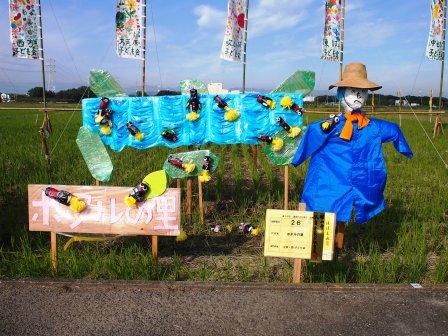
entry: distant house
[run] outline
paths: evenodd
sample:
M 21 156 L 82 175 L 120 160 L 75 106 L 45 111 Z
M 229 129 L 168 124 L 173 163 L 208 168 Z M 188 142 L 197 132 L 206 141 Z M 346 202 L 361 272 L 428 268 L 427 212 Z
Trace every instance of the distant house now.
M 208 84 L 207 83 L 207 87 L 209 94 L 225 94 L 229 93 L 234 94 L 238 94 L 242 92 L 239 90 L 230 90 L 226 89 L 223 87 L 223 83 L 214 82 L 212 82 Z
M 403 107 L 409 107 L 411 106 L 407 100 L 395 100 L 395 106 L 399 106 L 401 105 Z
M 303 101 L 306 102 L 315 102 L 316 97 L 312 96 L 307 96 L 303 98 Z
M 215 82 L 216 83 L 211 82 L 213 83 L 208 83 L 207 86 L 208 92 L 211 94 L 225 94 L 229 93 L 229 90 L 223 88 L 223 83 L 219 83 Z

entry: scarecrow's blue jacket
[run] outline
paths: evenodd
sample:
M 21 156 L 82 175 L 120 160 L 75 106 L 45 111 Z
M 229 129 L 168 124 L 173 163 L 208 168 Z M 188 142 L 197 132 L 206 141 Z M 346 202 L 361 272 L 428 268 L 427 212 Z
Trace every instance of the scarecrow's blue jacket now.
M 301 201 L 306 203 L 307 210 L 323 212 L 336 212 L 337 221 L 350 221 L 353 207 L 356 211 L 356 223 L 362 224 L 385 209 L 385 204 L 383 193 L 385 186 L 387 175 L 382 148 L 382 143 L 393 142 L 396 150 L 410 159 L 413 154 L 398 125 L 383 120 L 371 118 L 367 126 L 359 130 L 357 126 L 357 122 L 353 122 L 353 135 L 351 141 L 342 140 L 339 135 L 347 119 L 342 115 L 339 122 L 331 132 L 325 134 L 321 128 L 321 121 L 309 125 L 292 161 L 293 166 L 298 166 L 311 156 Z

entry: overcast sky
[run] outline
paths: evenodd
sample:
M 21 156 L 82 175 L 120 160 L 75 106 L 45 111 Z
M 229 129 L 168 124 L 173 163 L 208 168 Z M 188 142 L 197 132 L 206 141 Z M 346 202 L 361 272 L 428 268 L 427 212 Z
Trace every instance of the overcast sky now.
M 440 63 L 423 58 L 430 20 L 429 1 L 421 0 L 347 0 L 345 62 L 360 61 L 367 65 L 370 79 L 383 85 L 382 93 L 396 93 L 399 89 L 404 94 L 428 94 L 431 88 L 438 94 Z M 227 5 L 227 0 L 150 0 L 148 15 L 148 86 L 175 87 L 180 80 L 188 78 L 197 78 L 207 82 L 214 81 L 223 82 L 226 88 L 236 88 L 241 86 L 242 68 L 240 64 L 221 60 L 219 56 L 223 35 Z M 296 69 L 316 71 L 316 90 L 326 90 L 338 77 L 338 64 L 320 60 L 320 56 L 324 17 L 324 0 L 250 0 L 247 79 L 248 87 L 270 91 Z M 45 56 L 56 60 L 55 90 L 87 84 L 89 69 L 102 68 L 110 71 L 129 93 L 139 88 L 141 62 L 117 57 L 115 51 L 115 0 L 42 0 Z M 0 0 L 0 91 L 25 91 L 34 86 L 40 86 L 40 65 L 38 61 L 18 59 L 11 57 L 9 37 L 8 0 Z M 159 62 L 157 60 L 156 45 L 158 50 Z

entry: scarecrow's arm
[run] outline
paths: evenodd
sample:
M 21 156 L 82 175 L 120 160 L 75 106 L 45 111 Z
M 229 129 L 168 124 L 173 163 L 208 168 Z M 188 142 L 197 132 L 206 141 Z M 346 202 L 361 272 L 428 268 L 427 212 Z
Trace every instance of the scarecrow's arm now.
M 292 164 L 295 166 L 302 164 L 307 158 L 311 156 L 324 145 L 330 133 L 324 133 L 321 128 L 321 121 L 319 121 L 308 126 L 308 127 L 301 141 L 292 161 Z
M 413 154 L 411 149 L 406 140 L 398 125 L 397 124 L 382 120 L 377 120 L 380 129 L 381 139 L 382 143 L 393 142 L 395 149 L 400 153 L 409 158 L 412 158 Z

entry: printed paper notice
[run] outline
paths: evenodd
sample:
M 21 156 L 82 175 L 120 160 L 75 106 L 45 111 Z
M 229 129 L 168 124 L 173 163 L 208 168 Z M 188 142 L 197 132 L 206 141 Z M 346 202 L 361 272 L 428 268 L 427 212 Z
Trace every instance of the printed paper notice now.
M 313 227 L 313 212 L 285 210 L 280 210 L 268 209 L 266 215 L 266 224 L 265 239 L 264 256 L 307 259 L 311 259 Z

